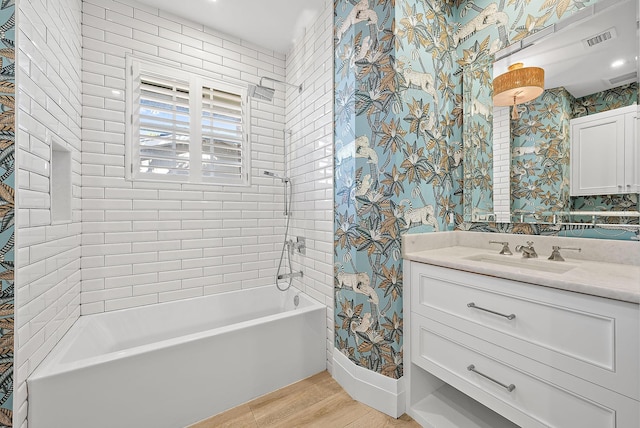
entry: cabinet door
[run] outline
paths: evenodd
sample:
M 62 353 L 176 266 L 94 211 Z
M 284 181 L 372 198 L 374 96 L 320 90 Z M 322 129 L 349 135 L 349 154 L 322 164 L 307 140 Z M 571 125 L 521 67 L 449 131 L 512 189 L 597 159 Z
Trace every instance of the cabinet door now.
M 572 121 L 571 132 L 571 195 L 596 195 L 615 194 L 624 192 L 625 171 L 624 167 L 625 159 L 624 153 L 625 133 L 624 115 L 613 115 L 600 118 L 591 119 L 587 117 Z

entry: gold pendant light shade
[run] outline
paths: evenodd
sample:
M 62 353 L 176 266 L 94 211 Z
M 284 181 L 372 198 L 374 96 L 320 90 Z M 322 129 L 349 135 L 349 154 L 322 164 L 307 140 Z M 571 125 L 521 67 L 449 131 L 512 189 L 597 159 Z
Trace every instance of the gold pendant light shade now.
M 523 67 L 523 63 L 515 63 L 508 67 L 509 71 L 494 78 L 493 83 L 493 100 L 495 106 L 512 106 L 530 101 L 536 98 L 544 92 L 544 69 L 537 67 Z

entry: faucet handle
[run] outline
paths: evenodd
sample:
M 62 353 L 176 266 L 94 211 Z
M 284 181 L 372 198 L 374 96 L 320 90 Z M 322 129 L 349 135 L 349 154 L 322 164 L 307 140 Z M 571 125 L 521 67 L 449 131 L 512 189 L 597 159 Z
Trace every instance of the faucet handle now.
M 534 242 L 532 241 L 526 241 L 527 245 L 527 246 L 532 247 L 533 247 Z
M 549 255 L 548 260 L 559 261 L 564 261 L 564 258 L 560 255 L 560 250 L 574 250 L 580 252 L 581 252 L 581 248 L 575 247 L 568 247 L 552 246 L 552 252 L 550 256 Z
M 503 247 L 499 254 L 504 255 L 512 255 L 512 253 L 510 249 L 509 248 L 509 243 L 506 241 L 494 241 L 492 240 L 488 242 L 491 244 L 499 244 L 503 245 Z

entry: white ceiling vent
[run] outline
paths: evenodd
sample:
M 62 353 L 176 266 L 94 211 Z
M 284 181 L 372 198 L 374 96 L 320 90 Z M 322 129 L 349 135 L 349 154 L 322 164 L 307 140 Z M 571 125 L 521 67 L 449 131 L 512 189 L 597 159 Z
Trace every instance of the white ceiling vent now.
M 614 27 L 613 27 L 606 30 L 587 38 L 582 40 L 584 44 L 588 49 L 608 40 L 614 39 L 618 36 Z
M 635 81 L 637 77 L 637 72 L 635 71 L 630 73 L 629 73 L 609 79 L 609 83 L 613 85 L 617 85 L 621 83 L 625 82 L 629 83 Z

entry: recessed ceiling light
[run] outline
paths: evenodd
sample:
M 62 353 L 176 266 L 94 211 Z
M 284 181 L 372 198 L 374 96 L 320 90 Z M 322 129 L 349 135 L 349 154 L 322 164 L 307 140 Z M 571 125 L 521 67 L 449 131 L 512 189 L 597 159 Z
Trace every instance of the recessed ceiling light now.
M 625 64 L 625 60 L 615 60 L 611 65 L 612 68 L 617 68 L 623 66 Z

